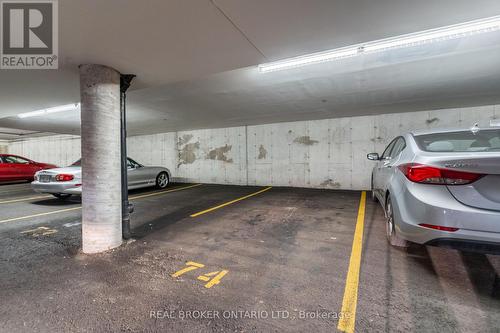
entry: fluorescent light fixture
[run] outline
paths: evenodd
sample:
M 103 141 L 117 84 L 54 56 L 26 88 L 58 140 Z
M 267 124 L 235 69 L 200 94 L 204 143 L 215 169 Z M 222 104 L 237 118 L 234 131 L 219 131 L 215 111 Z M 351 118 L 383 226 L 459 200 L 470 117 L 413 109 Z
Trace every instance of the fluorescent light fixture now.
M 17 115 L 18 118 L 25 118 L 32 117 L 41 116 L 54 113 L 79 110 L 78 109 L 80 108 L 80 103 L 72 103 L 74 104 L 63 105 L 45 109 L 38 110 Z
M 369 52 L 401 47 L 408 46 L 418 45 L 426 43 L 451 39 L 460 38 L 476 34 L 499 30 L 500 28 L 500 16 L 496 16 L 490 18 L 482 19 L 468 22 L 419 32 L 400 36 L 367 43 L 363 45 L 364 52 Z
M 434 42 L 451 39 L 460 38 L 472 35 L 500 30 L 500 16 L 496 16 L 488 18 L 481 19 L 444 27 L 383 39 L 354 45 L 337 49 L 302 56 L 259 65 L 260 72 L 267 72 L 297 67 L 360 55 L 365 53 L 374 52 L 390 49 L 419 45 Z
M 274 62 L 259 65 L 260 72 L 266 72 L 297 67 L 311 64 L 315 64 L 332 60 L 355 56 L 358 52 L 358 47 L 348 47 L 346 48 L 336 49 L 334 50 L 316 53 L 308 55 L 292 58 Z

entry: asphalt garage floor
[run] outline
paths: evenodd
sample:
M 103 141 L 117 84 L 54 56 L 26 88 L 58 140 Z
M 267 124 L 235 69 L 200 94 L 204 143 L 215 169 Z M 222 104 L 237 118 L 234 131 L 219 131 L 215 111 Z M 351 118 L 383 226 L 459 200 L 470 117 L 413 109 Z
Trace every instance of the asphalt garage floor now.
M 480 332 L 498 332 L 500 327 L 500 257 L 416 245 L 405 252 L 390 248 L 385 240 L 383 213 L 380 207 L 367 199 L 364 214 L 363 242 L 357 245 L 361 250 L 359 280 L 346 289 L 346 280 L 353 267 L 350 262 L 360 205 L 361 192 L 282 188 L 186 184 L 173 184 L 167 191 L 145 190 L 129 193 L 136 210 L 132 217 L 135 239 L 106 254 L 88 256 L 80 253 L 80 203 L 78 199 L 63 201 L 31 192 L 28 184 L 0 185 L 0 332 L 162 331 L 299 332 L 331 332 L 337 330 L 347 289 L 357 291 L 357 306 L 353 314 L 356 331 Z M 239 199 L 244 199 L 194 217 L 190 215 Z

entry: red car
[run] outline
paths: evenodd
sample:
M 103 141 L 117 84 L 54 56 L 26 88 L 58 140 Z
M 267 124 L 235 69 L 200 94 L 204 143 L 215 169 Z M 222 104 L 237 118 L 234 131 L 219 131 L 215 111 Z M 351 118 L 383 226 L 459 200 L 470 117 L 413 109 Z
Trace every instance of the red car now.
M 57 165 L 36 162 L 26 158 L 14 155 L 8 154 L 0 154 L 0 182 L 15 181 L 22 181 L 20 180 L 32 181 L 34 177 L 35 172 L 45 169 L 57 168 Z

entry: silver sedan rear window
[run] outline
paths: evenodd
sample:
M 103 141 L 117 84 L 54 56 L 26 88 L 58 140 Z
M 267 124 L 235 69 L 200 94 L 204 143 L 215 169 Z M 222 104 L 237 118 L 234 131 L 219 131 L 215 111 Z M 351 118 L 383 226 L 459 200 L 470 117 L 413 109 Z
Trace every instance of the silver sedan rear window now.
M 429 152 L 500 152 L 500 129 L 484 129 L 476 132 L 470 131 L 462 131 L 416 135 L 415 139 L 420 149 Z

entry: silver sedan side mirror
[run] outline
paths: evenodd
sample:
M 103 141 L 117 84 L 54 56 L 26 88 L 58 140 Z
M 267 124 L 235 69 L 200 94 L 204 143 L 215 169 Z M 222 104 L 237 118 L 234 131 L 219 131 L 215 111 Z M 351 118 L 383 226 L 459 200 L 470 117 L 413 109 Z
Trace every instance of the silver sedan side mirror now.
M 371 160 L 376 161 L 380 160 L 380 157 L 378 153 L 371 153 L 367 154 L 367 159 Z

